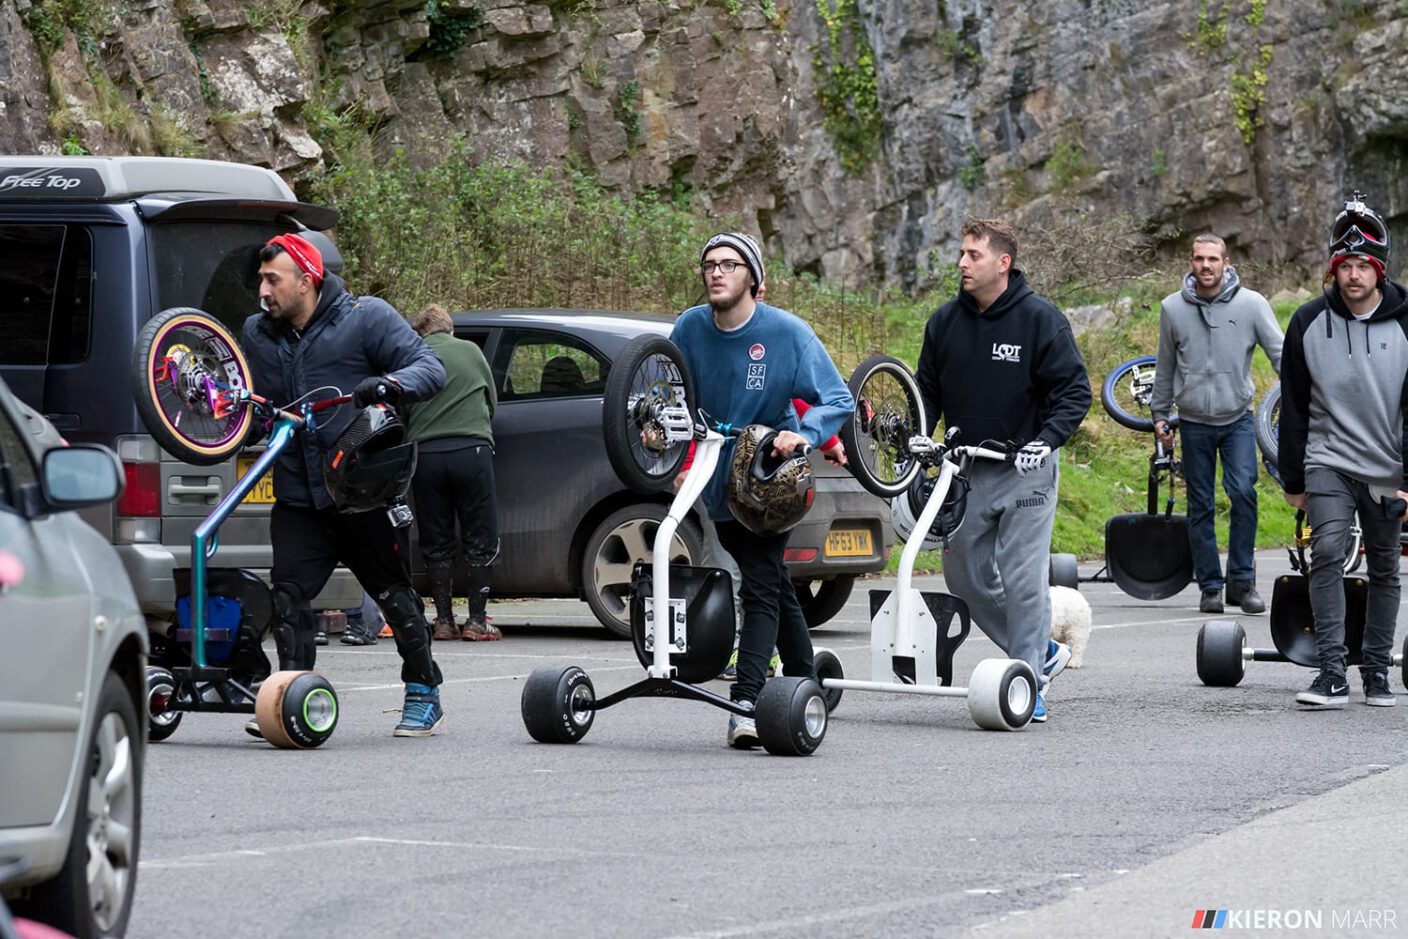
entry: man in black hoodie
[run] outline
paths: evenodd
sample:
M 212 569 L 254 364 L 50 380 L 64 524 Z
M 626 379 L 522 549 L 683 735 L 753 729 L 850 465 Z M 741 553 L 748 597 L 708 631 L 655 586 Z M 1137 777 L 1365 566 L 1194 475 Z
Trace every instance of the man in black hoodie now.
M 260 252 L 260 312 L 245 321 L 241 343 L 249 361 L 255 390 L 284 407 L 315 395 L 353 392 L 355 406 L 325 410 L 314 432 L 302 432 L 280 455 L 273 469 L 274 505 L 269 519 L 274 561 L 270 575 L 275 605 L 274 634 L 280 669 L 310 669 L 315 661 L 314 630 L 310 602 L 321 591 L 339 561 L 346 564 L 377 601 L 392 628 L 407 695 L 395 736 L 430 737 L 444 721 L 439 699 L 440 671 L 430 654 L 431 634 L 409 576 L 404 529 L 396 529 L 384 511 L 339 513 L 324 478 L 323 459 L 365 405 L 427 399 L 445 384 L 443 363 L 392 306 L 375 297 L 353 297 L 338 276 L 325 272 L 318 249 L 296 234 L 284 234 L 270 240 Z
M 1331 228 L 1329 269 L 1325 294 L 1299 308 L 1288 325 L 1282 359 L 1282 399 L 1278 431 L 1278 461 L 1287 503 L 1306 512 L 1311 529 L 1310 593 L 1319 671 L 1308 689 L 1297 694 L 1296 703 L 1312 707 L 1341 707 L 1348 701 L 1345 595 L 1342 573 L 1349 544 L 1349 528 L 1357 511 L 1362 532 L 1369 581 L 1360 665 L 1366 705 L 1394 706 L 1388 681 L 1400 596 L 1399 539 L 1405 508 L 1405 403 L 1408 393 L 1408 294 L 1385 276 L 1389 245 L 1386 225 L 1355 193 Z
M 943 567 L 947 587 L 967 604 L 974 621 L 1009 657 L 1029 662 L 1041 686 L 1033 721 L 1046 721 L 1045 687 L 1070 659 L 1071 649 L 1050 639 L 1049 550 L 1057 497 L 1058 463 L 1055 451 L 1075 432 L 1090 408 L 1092 397 L 1087 371 L 1065 316 L 1052 304 L 1032 291 L 1015 265 L 1018 244 L 1012 228 L 1004 221 L 971 219 L 962 227 L 959 296 L 938 309 L 927 323 L 916 378 L 929 419 L 960 431 L 958 444 L 1011 446 L 1015 452 L 1012 464 L 977 461 L 971 472 L 966 515 L 962 526 L 948 538 Z

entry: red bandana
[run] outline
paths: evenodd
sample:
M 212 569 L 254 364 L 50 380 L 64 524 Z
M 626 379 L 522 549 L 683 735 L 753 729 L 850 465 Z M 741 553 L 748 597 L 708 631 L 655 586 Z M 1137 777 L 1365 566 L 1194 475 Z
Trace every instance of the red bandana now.
M 318 249 L 307 240 L 296 234 L 288 233 L 271 238 L 267 244 L 281 246 L 298 268 L 312 277 L 315 287 L 319 287 L 324 279 L 324 268 L 321 254 Z

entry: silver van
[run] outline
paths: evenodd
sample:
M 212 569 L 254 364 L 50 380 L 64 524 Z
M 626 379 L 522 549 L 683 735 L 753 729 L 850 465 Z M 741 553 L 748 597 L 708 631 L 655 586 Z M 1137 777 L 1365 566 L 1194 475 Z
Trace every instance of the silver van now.
M 112 545 L 79 517 L 79 507 L 108 504 L 123 490 L 123 473 L 112 450 L 93 444 L 45 447 L 47 427 L 38 432 L 0 379 L 0 893 L 21 914 L 81 937 L 123 935 L 130 911 L 140 852 L 142 779 L 145 751 L 147 634 L 134 592 Z

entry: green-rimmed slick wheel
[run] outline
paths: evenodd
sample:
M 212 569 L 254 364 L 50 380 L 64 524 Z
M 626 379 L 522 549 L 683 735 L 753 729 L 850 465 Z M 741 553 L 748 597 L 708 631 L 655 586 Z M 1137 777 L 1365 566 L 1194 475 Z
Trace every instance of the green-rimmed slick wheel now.
M 334 732 L 339 716 L 339 701 L 331 683 L 320 674 L 309 671 L 278 671 L 261 683 L 255 703 L 256 721 L 265 740 L 277 747 L 292 749 L 311 749 L 322 745 Z

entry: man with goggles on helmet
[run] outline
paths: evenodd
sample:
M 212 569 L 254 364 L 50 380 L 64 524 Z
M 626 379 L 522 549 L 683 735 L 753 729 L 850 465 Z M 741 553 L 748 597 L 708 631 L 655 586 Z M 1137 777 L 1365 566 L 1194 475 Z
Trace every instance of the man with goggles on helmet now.
M 835 433 L 853 410 L 853 400 L 841 376 L 812 329 L 797 317 L 756 299 L 765 272 L 758 244 L 745 233 L 720 233 L 707 240 L 701 254 L 700 272 L 709 302 L 681 313 L 671 335 L 695 381 L 698 406 L 713 418 L 737 426 L 752 425 L 743 438 L 730 438 L 703 496 L 707 513 L 714 523 L 722 546 L 734 559 L 743 577 L 740 592 L 744 614 L 732 701 L 752 704 L 762 689 L 772 649 L 777 646 L 786 675 L 815 677 L 810 635 L 783 556 L 791 526 L 801 517 L 787 506 L 759 501 L 746 475 L 763 467 L 779 481 L 790 480 L 805 487 L 811 479 L 792 457 L 802 445 L 815 447 Z M 758 746 L 754 719 L 731 714 L 726 742 L 739 750 Z M 813 404 L 799 420 L 792 402 L 796 397 Z
M 1319 670 L 1308 689 L 1297 694 L 1296 703 L 1314 708 L 1341 707 L 1348 702 L 1345 594 L 1342 572 L 1349 544 L 1349 528 L 1357 511 L 1362 534 L 1369 580 L 1360 667 L 1366 705 L 1391 706 L 1396 703 L 1387 681 L 1400 598 L 1399 538 L 1405 511 L 1405 393 L 1408 389 L 1408 292 L 1386 276 L 1389 242 L 1386 224 L 1355 192 L 1333 224 L 1329 244 L 1330 264 L 1323 295 L 1299 308 L 1288 325 L 1282 359 L 1278 462 L 1287 503 L 1306 512 L 1311 529 L 1310 594 Z
M 259 252 L 260 302 L 263 312 L 246 319 L 241 343 L 251 366 L 254 389 L 284 406 L 306 398 L 355 389 L 353 406 L 322 411 L 315 432 L 303 432 L 281 453 L 273 471 L 274 504 L 269 518 L 273 560 L 270 577 L 275 605 L 274 635 L 281 669 L 311 669 L 315 661 L 314 624 L 309 602 L 321 591 L 338 563 L 344 563 L 376 600 L 392 628 L 407 694 L 395 736 L 431 736 L 443 721 L 438 690 L 442 676 L 431 656 L 430 630 L 408 573 L 405 531 L 388 514 L 386 502 L 403 494 L 414 466 L 414 448 L 387 404 L 429 398 L 443 386 L 446 375 L 441 361 L 394 308 L 380 298 L 351 296 L 340 278 L 324 269 L 320 251 L 302 236 L 287 233 L 271 239 Z
M 947 588 L 967 604 L 973 620 L 1008 657 L 1028 662 L 1041 685 L 1032 721 L 1046 721 L 1045 687 L 1072 657 L 1070 647 L 1050 639 L 1049 553 L 1057 499 L 1058 467 L 1054 452 L 1076 431 L 1093 402 L 1086 368 L 1064 314 L 1030 288 L 1015 264 L 1017 237 L 1008 222 L 994 219 L 970 219 L 962 227 L 959 296 L 938 309 L 926 325 L 916 376 L 928 419 L 960 431 L 960 445 L 1009 442 L 1017 449 L 1011 464 L 979 460 L 971 467 L 964 523 L 950 533 L 942 567 Z

